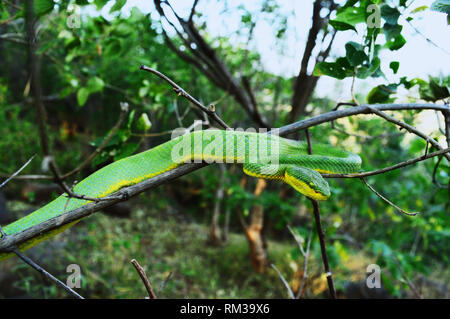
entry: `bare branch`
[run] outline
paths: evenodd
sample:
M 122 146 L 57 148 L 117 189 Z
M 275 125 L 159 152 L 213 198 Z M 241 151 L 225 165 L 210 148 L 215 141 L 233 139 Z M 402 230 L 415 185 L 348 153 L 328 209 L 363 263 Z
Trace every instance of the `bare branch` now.
M 388 121 L 406 129 L 407 131 L 416 135 L 420 137 L 435 147 L 440 150 L 443 150 L 443 147 L 437 142 L 433 139 L 422 132 L 418 130 L 412 126 L 402 121 L 398 120 L 375 108 L 369 105 L 368 106 L 369 108 L 372 112 Z M 444 152 L 444 156 L 450 161 L 450 154 L 445 154 Z
M 320 211 L 318 202 L 314 199 L 308 198 L 311 202 L 313 206 L 313 211 L 315 219 L 316 227 L 320 245 L 321 249 L 322 259 L 329 289 L 330 295 L 332 299 L 336 299 L 336 294 L 332 274 L 329 265 L 326 248 L 325 239 L 325 235 L 322 229 L 321 221 L 320 216 Z M 312 145 L 309 130 L 306 130 L 306 134 L 308 145 L 308 152 L 311 156 L 313 153 Z
M 154 292 L 147 276 L 144 268 L 134 259 L 132 259 L 131 262 L 135 268 L 144 284 L 149 295 L 149 298 L 152 299 L 157 299 L 157 298 Z
M 412 159 L 396 164 L 392 166 L 377 170 L 366 172 L 359 173 L 355 174 L 322 174 L 323 177 L 328 178 L 360 178 L 385 173 L 397 169 L 408 166 L 421 161 L 450 152 L 450 148 L 449 148 L 431 153 Z
M 40 273 L 45 277 L 49 279 L 67 291 L 76 298 L 79 299 L 84 299 L 84 298 L 72 289 L 44 269 L 18 250 L 16 249 L 12 251 L 17 255 L 17 256 L 34 269 Z
M 243 108 L 255 123 L 260 127 L 269 127 L 267 120 L 261 115 L 253 104 L 245 89 L 239 85 L 239 81 L 235 78 L 230 70 L 212 47 L 207 43 L 198 30 L 191 19 L 187 20 L 182 19 L 175 11 L 168 1 L 154 0 L 155 6 L 162 19 L 163 17 L 175 31 L 180 39 L 192 54 L 192 56 L 182 53 L 177 49 L 165 34 L 165 38 L 170 48 L 183 59 L 189 63 L 191 63 L 213 82 L 216 86 L 225 91 L 230 93 L 234 98 Z M 162 7 L 162 4 L 166 5 L 172 12 L 183 29 L 179 30 L 167 17 Z
M 406 282 L 410 288 L 413 292 L 417 299 L 424 299 L 418 291 L 416 287 L 413 283 L 408 277 L 400 263 L 397 257 L 394 254 L 393 258 L 402 275 L 403 278 Z
M 62 176 L 62 180 L 80 171 L 90 163 L 91 163 L 94 158 L 101 152 L 111 139 L 117 132 L 125 118 L 126 115 L 128 111 L 128 104 L 124 103 L 121 103 L 121 113 L 117 122 L 103 141 L 97 148 L 94 152 L 89 155 L 80 165 L 71 171 L 67 173 Z
M 310 251 L 310 246 L 312 238 L 312 228 L 310 228 L 309 234 L 306 246 L 306 250 L 304 249 L 303 244 L 297 236 L 289 225 L 287 227 L 290 232 L 294 238 L 298 246 L 300 251 L 304 258 L 303 267 L 303 272 L 302 281 L 298 290 L 296 297 L 296 299 L 300 299 L 304 294 L 304 289 L 305 291 L 306 284 L 308 277 L 307 271 L 308 269 L 308 263 Z
M 2 183 L 0 184 L 0 188 L 1 188 L 5 185 L 12 179 L 20 173 L 34 158 L 35 156 L 34 154 L 25 164 L 9 177 Z
M 278 129 L 280 135 L 287 135 L 296 132 L 300 130 L 345 117 L 361 114 L 368 114 L 372 113 L 372 109 L 376 109 L 382 111 L 414 110 L 418 110 L 419 111 L 428 109 L 437 110 L 450 113 L 450 107 L 447 105 L 442 105 L 426 103 L 411 103 L 407 104 L 380 104 L 372 105 L 364 104 L 350 108 L 339 110 L 329 112 L 284 126 Z
M 327 279 L 330 295 L 332 299 L 336 299 L 336 294 L 332 274 L 329 265 L 326 249 L 324 234 L 321 223 L 319 206 L 317 201 L 310 199 L 313 206 L 313 211 L 317 230 L 321 249 L 322 259 L 324 266 L 325 274 Z
M 289 296 L 291 299 L 295 299 L 295 296 L 291 288 L 288 283 L 284 277 L 278 269 L 274 264 L 270 264 L 270 265 L 277 273 L 282 282 L 286 288 L 288 292 Z
M 403 214 L 410 216 L 414 216 L 418 214 L 418 212 L 413 213 L 409 213 L 399 207 L 393 203 L 383 196 L 378 192 L 369 184 L 368 184 L 364 178 L 361 178 L 361 179 L 368 188 L 380 198 L 387 203 L 395 208 L 400 212 Z
M 162 295 L 161 294 L 164 288 L 168 282 L 171 278 L 173 274 L 172 270 L 161 284 L 158 292 L 158 295 Z
M 175 92 L 180 96 L 183 96 L 199 108 L 204 112 L 212 119 L 224 128 L 230 128 L 217 114 L 213 108 L 208 108 L 201 103 L 193 97 L 173 81 L 165 75 L 160 72 L 156 70 L 143 65 L 141 64 L 140 69 L 154 74 L 161 78 L 167 82 L 173 87 Z

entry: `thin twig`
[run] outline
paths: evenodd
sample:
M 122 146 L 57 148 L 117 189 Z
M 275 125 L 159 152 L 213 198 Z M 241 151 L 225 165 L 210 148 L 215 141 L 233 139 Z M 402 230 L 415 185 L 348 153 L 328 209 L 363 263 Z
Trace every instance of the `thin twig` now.
M 309 154 L 311 155 L 313 152 L 312 146 L 310 133 L 308 129 L 305 129 L 306 139 L 307 139 L 308 153 Z
M 158 295 L 161 295 L 164 288 L 170 279 L 171 279 L 173 273 L 172 270 L 161 284 L 158 292 Z
M 444 156 L 440 156 L 437 161 L 435 165 L 434 166 L 432 176 L 432 182 L 439 187 L 444 187 L 444 185 L 443 185 L 437 180 L 436 176 L 437 170 L 443 157 Z
M 296 299 L 300 299 L 303 295 L 306 284 L 308 277 L 307 273 L 309 256 L 310 252 L 310 246 L 312 238 L 312 229 L 310 229 L 306 246 L 306 250 L 304 249 L 303 244 L 299 239 L 290 226 L 286 226 L 292 235 L 298 246 L 300 251 L 304 258 L 303 267 L 303 272 L 302 281 L 298 290 L 296 297 Z
M 429 109 L 450 113 L 450 107 L 447 105 L 442 105 L 427 103 L 405 103 L 401 104 L 380 104 L 372 105 L 364 104 L 350 108 L 336 110 L 318 115 L 305 120 L 299 121 L 273 130 L 278 130 L 279 134 L 284 136 L 304 129 L 324 123 L 330 122 L 337 119 L 362 114 L 368 114 L 373 113 L 369 106 L 373 109 L 384 111 L 414 110 L 421 111 Z
M 80 165 L 71 171 L 67 173 L 62 176 L 62 180 L 80 171 L 90 163 L 91 163 L 94 158 L 100 153 L 115 134 L 116 134 L 125 118 L 129 108 L 127 103 L 120 103 L 121 108 L 121 112 L 119 118 L 117 122 L 103 141 L 97 148 L 94 152 L 89 155 Z
M 12 246 L 12 248 L 7 252 L 11 252 L 15 254 L 21 259 L 25 262 L 31 267 L 36 270 L 44 276 L 54 282 L 59 286 L 61 287 L 70 293 L 75 297 L 79 299 L 84 299 L 82 296 L 77 293 L 72 289 L 41 267 L 17 249 L 16 246 Z M 8 237 L 9 235 L 6 234 L 1 226 L 0 225 L 0 230 L 1 238 L 3 239 Z
M 394 254 L 393 259 L 394 261 L 398 267 L 402 275 L 402 276 L 408 285 L 415 295 L 417 299 L 423 299 L 423 298 L 412 281 L 409 279 L 399 261 L 397 257 Z
M 286 288 L 288 292 L 289 296 L 291 299 L 295 299 L 295 296 L 291 288 L 288 283 L 284 277 L 274 264 L 270 264 L 270 265 L 277 273 L 282 282 Z
M 354 93 L 354 88 L 356 76 L 356 72 L 353 76 L 352 80 L 351 89 L 351 93 L 352 99 L 356 105 L 360 105 L 359 101 L 356 98 L 356 97 Z
M 347 174 L 322 174 L 323 177 L 328 178 L 358 178 L 376 175 L 388 172 L 397 169 L 411 165 L 424 160 L 444 154 L 450 152 L 450 147 L 445 149 L 441 150 L 425 155 L 415 158 L 384 168 L 372 171 L 359 173 Z
M 5 185 L 12 179 L 16 176 L 32 161 L 36 155 L 33 155 L 25 164 L 9 177 L 2 183 L 0 184 L 0 188 L 1 188 Z
M 308 272 L 307 274 L 308 268 L 308 263 L 310 252 L 310 247 L 312 239 L 312 229 L 310 229 L 310 230 L 307 243 L 307 248 L 304 257 L 303 273 L 302 282 L 299 288 L 296 298 L 299 299 L 304 295 L 307 282 L 308 278 Z
M 144 284 L 149 295 L 149 298 L 152 299 L 157 299 L 157 298 L 154 292 L 147 276 L 144 268 L 134 259 L 132 259 L 131 262 L 135 268 Z
M 152 68 L 142 65 L 141 64 L 140 69 L 154 74 L 167 82 L 173 87 L 175 92 L 180 96 L 183 96 L 199 108 L 220 125 L 224 128 L 231 128 L 218 116 L 213 107 L 208 108 L 201 103 L 193 97 L 183 89 L 177 84 L 165 75 L 158 71 Z
M 45 277 L 51 280 L 57 285 L 61 287 L 67 291 L 76 298 L 79 299 L 84 299 L 84 298 L 72 289 L 55 277 L 44 269 L 29 258 L 18 250 L 16 249 L 12 251 L 21 259 L 30 266 L 40 273 Z
M 416 135 L 420 137 L 441 151 L 443 148 L 440 144 L 430 137 L 412 126 L 402 121 L 398 120 L 375 108 L 369 105 L 368 107 L 372 112 L 388 121 L 406 129 L 407 131 Z M 450 155 L 448 154 L 444 154 L 444 155 L 450 162 Z
M 383 196 L 378 192 L 369 184 L 367 182 L 364 178 L 361 178 L 361 179 L 368 188 L 380 198 L 387 203 L 395 208 L 400 212 L 403 214 L 410 216 L 414 216 L 420 213 L 417 212 L 413 213 L 411 213 L 407 212 L 393 203 Z

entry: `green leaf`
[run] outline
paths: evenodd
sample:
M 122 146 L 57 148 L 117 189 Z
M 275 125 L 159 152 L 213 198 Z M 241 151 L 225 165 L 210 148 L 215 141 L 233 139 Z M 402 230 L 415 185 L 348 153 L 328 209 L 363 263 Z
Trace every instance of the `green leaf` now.
M 39 16 L 46 14 L 52 11 L 54 7 L 55 3 L 54 0 L 35 0 L 34 3 L 34 10 L 36 15 Z
M 130 131 L 132 123 L 134 119 L 135 114 L 135 110 L 134 109 L 130 112 L 127 124 L 128 131 L 129 129 Z
M 381 15 L 386 22 L 387 23 L 392 25 L 396 25 L 398 21 L 399 15 L 400 17 L 400 12 L 395 8 L 393 8 L 386 4 L 385 4 L 381 6 L 380 11 Z
M 342 10 L 338 10 L 338 12 L 335 21 L 338 21 L 346 23 L 354 26 L 359 23 L 365 22 L 366 20 L 366 13 L 365 8 L 361 7 L 356 7 L 350 6 L 352 7 L 347 7 Z
M 90 93 L 88 89 L 86 88 L 82 88 L 78 90 L 77 94 L 77 98 L 78 104 L 80 107 L 84 105 L 86 102 Z
M 429 6 L 424 5 L 422 6 L 420 6 L 411 11 L 411 13 L 415 13 L 423 11 L 429 8 L 427 7 Z
M 353 30 L 356 32 L 357 32 L 356 28 L 352 25 L 345 22 L 334 20 L 329 20 L 329 24 L 335 29 L 339 31 L 352 30 Z
M 144 86 L 144 87 L 139 88 L 138 94 L 140 98 L 142 98 L 147 95 L 148 91 L 149 91 L 149 87 L 148 86 Z
M 430 8 L 431 10 L 445 13 L 450 14 L 450 0 L 437 0 L 433 2 Z
M 400 63 L 397 61 L 392 61 L 389 66 L 393 71 L 394 74 L 396 74 L 398 70 L 399 66 Z
M 367 96 L 367 101 L 369 104 L 384 103 L 389 103 L 393 101 L 394 100 L 390 98 L 390 95 L 396 92 L 396 85 L 390 85 L 388 86 L 384 85 L 380 85 L 375 87 L 371 90 Z
M 357 69 L 356 76 L 359 78 L 364 79 L 370 76 L 371 76 L 379 69 L 380 65 L 380 59 L 377 57 L 375 57 L 370 65 L 366 66 L 362 66 L 358 68 Z
M 141 131 L 145 132 L 149 130 L 152 126 L 152 124 L 149 119 L 146 113 L 142 113 L 138 120 L 136 124 L 136 128 Z
M 95 167 L 108 161 L 110 157 L 108 152 L 106 151 L 102 151 L 94 158 L 91 165 L 93 166 L 91 167 Z
M 365 54 L 363 50 L 359 49 L 362 47 L 360 45 L 354 42 L 349 42 L 345 44 L 346 54 L 346 56 L 351 66 L 357 66 L 361 64 L 368 59 L 367 55 Z
M 94 0 L 94 4 L 96 5 L 97 10 L 101 10 L 106 4 L 109 0 Z
M 327 62 L 321 62 L 316 65 L 316 66 L 314 70 L 314 75 L 317 76 L 325 75 L 333 77 L 339 79 L 344 79 L 346 76 L 346 70 L 339 65 L 338 63 L 334 62 L 335 63 Z
M 424 81 L 417 81 L 417 84 L 419 84 L 419 93 L 421 98 L 427 101 L 435 101 L 449 97 L 449 88 L 444 85 L 440 85 L 438 79 L 430 78 L 429 84 Z
M 96 76 L 91 78 L 90 78 L 88 82 L 87 83 L 87 88 L 89 91 L 89 93 L 99 92 L 99 91 L 103 90 L 104 86 L 105 85 L 103 80 L 100 78 Z
M 118 150 L 118 151 L 114 157 L 114 161 L 116 161 L 122 159 L 131 155 L 138 150 L 139 146 L 139 144 L 137 143 L 129 143 L 127 144 L 126 144 Z
M 110 38 L 106 41 L 105 46 L 104 55 L 109 56 L 115 56 L 120 54 L 122 50 L 122 42 L 117 38 Z
M 393 50 L 397 50 L 401 48 L 407 42 L 401 34 L 402 28 L 402 26 L 397 24 L 395 25 L 385 23 L 383 27 L 384 35 L 385 33 L 386 43 L 385 45 L 388 49 Z
M 116 0 L 114 5 L 111 8 L 109 13 L 111 13 L 115 11 L 120 11 L 123 6 L 125 5 L 126 1 L 127 0 Z

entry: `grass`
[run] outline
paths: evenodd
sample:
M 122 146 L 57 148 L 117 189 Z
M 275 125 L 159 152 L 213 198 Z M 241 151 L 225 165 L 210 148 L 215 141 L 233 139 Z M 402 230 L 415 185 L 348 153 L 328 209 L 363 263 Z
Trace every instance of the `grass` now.
M 256 274 L 251 267 L 246 239 L 243 235 L 230 233 L 228 244 L 220 247 L 206 245 L 207 227 L 196 223 L 187 223 L 179 217 L 165 218 L 157 213 L 149 214 L 139 207 L 129 219 L 112 218 L 102 214 L 96 214 L 83 221 L 79 225 L 26 252 L 64 282 L 69 274 L 65 270 L 70 263 L 80 265 L 82 276 L 80 294 L 88 298 L 144 298 L 146 294 L 145 288 L 130 261 L 133 257 L 144 267 L 159 298 L 286 298 L 287 294 L 285 288 L 274 271 L 270 270 L 264 275 Z M 67 297 L 66 293 L 54 287 L 52 283 L 46 282 L 36 273 L 21 263 L 19 259 L 15 257 L 0 264 L 0 271 L 3 277 L 9 274 L 7 279 L 0 277 L 1 286 L 0 297 L 52 298 Z M 293 245 L 269 242 L 269 254 L 272 260 L 287 276 L 291 276 L 293 272 L 288 265 Z M 171 272 L 171 277 L 161 292 L 160 286 Z
M 76 226 L 28 251 L 28 255 L 64 282 L 70 274 L 66 270 L 69 264 L 78 264 L 81 270 L 81 288 L 76 291 L 87 298 L 143 298 L 147 295 L 144 285 L 130 261 L 134 258 L 144 267 L 156 294 L 160 298 L 287 298 L 288 294 L 280 279 L 273 269 L 268 269 L 265 274 L 258 274 L 253 271 L 250 260 L 247 241 L 242 233 L 230 233 L 228 243 L 219 247 L 209 246 L 206 241 L 208 229 L 204 224 L 186 219 L 186 214 L 168 205 L 158 208 L 159 204 L 142 206 L 142 200 L 140 206 L 136 205 L 130 218 L 115 218 L 98 213 L 82 221 Z M 66 292 L 46 280 L 15 257 L 0 264 L 0 298 L 64 298 L 68 296 Z M 327 246 L 337 289 L 342 292 L 347 281 L 364 281 L 367 264 L 374 262 L 360 252 L 341 251 L 338 241 Z M 293 239 L 284 242 L 268 240 L 268 254 L 271 262 L 276 265 L 292 287 L 298 288 L 302 280 L 303 260 Z M 319 246 L 315 237 L 312 244 L 308 272 L 309 278 L 305 298 L 324 298 L 328 288 L 323 274 Z M 159 286 L 172 274 L 162 291 Z

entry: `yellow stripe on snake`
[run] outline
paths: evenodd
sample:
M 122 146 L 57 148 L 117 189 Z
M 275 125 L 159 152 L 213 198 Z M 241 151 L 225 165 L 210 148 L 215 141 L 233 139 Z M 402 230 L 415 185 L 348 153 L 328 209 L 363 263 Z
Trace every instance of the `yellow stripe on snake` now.
M 242 163 L 244 173 L 259 178 L 281 180 L 292 186 L 296 190 L 307 197 L 317 200 L 326 200 L 330 195 L 329 185 L 319 173 L 354 173 L 359 171 L 361 166 L 361 160 L 358 155 L 326 145 L 314 144 L 314 155 L 308 155 L 307 143 L 279 137 L 275 135 L 239 131 L 223 130 L 203 130 L 180 136 L 144 152 L 122 159 L 106 166 L 95 172 L 78 183 L 74 188 L 74 193 L 94 198 L 99 198 L 109 195 L 126 186 L 130 186 L 173 169 L 187 162 L 203 162 Z M 68 202 L 67 197 L 63 194 L 43 207 L 3 228 L 6 235 L 15 234 L 50 219 L 85 205 L 89 201 L 71 198 Z M 72 226 L 79 221 L 75 221 L 31 239 L 19 246 L 19 250 L 25 250 L 43 241 Z M 10 257 L 12 253 L 0 253 L 0 261 Z

